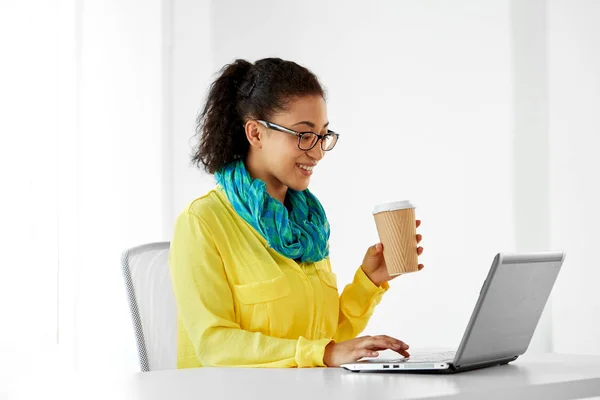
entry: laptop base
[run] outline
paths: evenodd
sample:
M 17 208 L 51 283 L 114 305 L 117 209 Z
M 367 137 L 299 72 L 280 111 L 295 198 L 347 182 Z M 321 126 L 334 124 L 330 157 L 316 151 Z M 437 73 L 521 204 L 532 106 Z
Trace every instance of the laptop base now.
M 415 374 L 451 374 L 485 368 L 504 365 L 516 360 L 519 356 L 514 356 L 509 358 L 480 363 L 464 366 L 456 366 L 452 363 L 447 363 L 449 368 L 441 369 L 426 368 L 420 369 L 416 363 L 411 369 L 406 369 L 394 368 L 394 365 L 399 365 L 401 364 L 387 363 L 381 363 L 378 369 L 364 369 L 359 366 L 362 364 L 348 364 L 342 365 L 342 368 L 352 372 L 379 373 L 392 373 Z

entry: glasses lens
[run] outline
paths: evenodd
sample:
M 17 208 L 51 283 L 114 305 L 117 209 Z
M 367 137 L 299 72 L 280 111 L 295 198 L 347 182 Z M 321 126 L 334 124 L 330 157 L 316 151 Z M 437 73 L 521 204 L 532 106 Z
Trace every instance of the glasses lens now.
M 300 149 L 304 150 L 308 150 L 312 148 L 315 144 L 318 139 L 318 136 L 312 133 L 304 133 L 299 140 L 299 145 Z
M 336 144 L 337 140 L 337 135 L 331 134 L 327 134 L 322 140 L 322 148 L 324 151 L 328 151 L 332 149 L 333 149 Z

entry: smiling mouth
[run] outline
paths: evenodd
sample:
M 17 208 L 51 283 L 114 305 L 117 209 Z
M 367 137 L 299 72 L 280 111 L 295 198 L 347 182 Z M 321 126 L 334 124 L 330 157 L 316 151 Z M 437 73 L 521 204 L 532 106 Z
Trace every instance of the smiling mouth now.
M 309 172 L 313 172 L 312 171 L 314 167 L 315 166 L 308 166 L 300 164 L 296 164 L 298 167 Z

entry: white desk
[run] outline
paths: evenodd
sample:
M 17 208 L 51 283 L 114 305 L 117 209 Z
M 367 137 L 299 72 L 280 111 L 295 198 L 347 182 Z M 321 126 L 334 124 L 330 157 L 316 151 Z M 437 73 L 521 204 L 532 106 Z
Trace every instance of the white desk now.
M 0 390 L 0 399 L 4 393 L 9 398 L 112 399 L 142 399 L 147 400 L 170 399 L 180 400 L 219 399 L 301 400 L 334 399 L 485 399 L 580 399 L 600 396 L 600 357 L 547 354 L 535 356 L 524 356 L 512 364 L 450 375 L 424 375 L 384 373 L 354 373 L 335 368 L 299 369 L 242 369 L 212 368 L 148 372 L 118 375 L 107 373 L 67 373 L 56 371 L 32 371 L 18 376 L 19 371 L 13 371 L 18 378 L 13 380 L 9 391 Z

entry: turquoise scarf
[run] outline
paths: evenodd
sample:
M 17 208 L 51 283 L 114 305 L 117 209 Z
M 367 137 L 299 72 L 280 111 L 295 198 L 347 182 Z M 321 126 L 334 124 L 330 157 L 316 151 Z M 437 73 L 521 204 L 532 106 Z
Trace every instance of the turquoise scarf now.
M 329 253 L 328 241 L 330 234 L 330 227 L 324 210 L 320 202 L 309 190 L 299 191 L 288 189 L 286 201 L 290 207 L 289 211 L 283 204 L 268 194 L 266 190 L 266 183 L 260 179 L 252 180 L 246 169 L 243 161 L 239 160 L 229 164 L 215 174 L 217 183 L 221 185 L 237 213 L 267 240 L 268 244 L 280 254 L 289 258 L 303 262 L 316 262 L 328 257 Z

